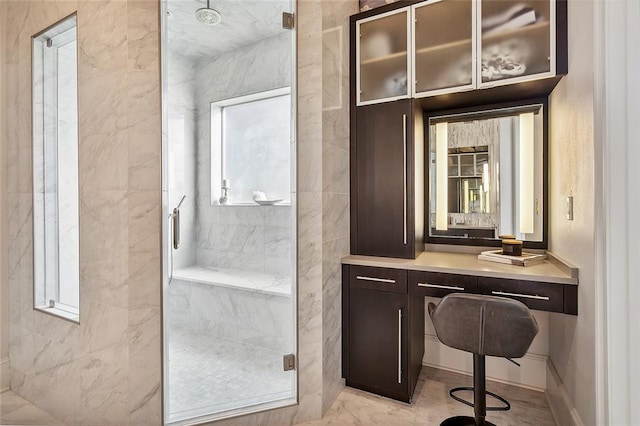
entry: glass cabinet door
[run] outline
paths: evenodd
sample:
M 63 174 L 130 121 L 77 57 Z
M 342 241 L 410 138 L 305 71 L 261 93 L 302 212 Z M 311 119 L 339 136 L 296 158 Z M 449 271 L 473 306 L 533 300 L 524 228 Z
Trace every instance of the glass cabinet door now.
M 475 2 L 471 0 L 432 0 L 414 7 L 414 22 L 413 37 L 415 49 L 414 70 L 415 97 L 436 95 L 474 88 L 475 78 L 475 44 L 473 38 L 475 34 Z
M 356 43 L 358 100 L 358 105 L 364 105 L 378 102 L 405 98 L 409 97 L 408 81 L 409 73 L 409 57 L 408 52 L 410 44 L 409 33 L 409 26 L 410 8 L 404 8 L 356 22 L 358 38 Z
M 555 68 L 555 37 L 555 0 L 527 0 L 523 1 L 483 0 L 479 2 L 480 13 L 480 56 L 479 60 L 480 74 L 480 87 L 485 87 L 535 79 L 553 75 Z
M 475 161 L 474 154 L 460 154 L 460 176 L 468 176 L 470 177 L 475 176 Z

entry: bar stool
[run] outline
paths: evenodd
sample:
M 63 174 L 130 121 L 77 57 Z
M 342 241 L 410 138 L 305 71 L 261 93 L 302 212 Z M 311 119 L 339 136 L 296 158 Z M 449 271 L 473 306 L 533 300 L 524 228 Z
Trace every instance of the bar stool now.
M 527 307 L 521 302 L 511 299 L 500 297 L 453 293 L 444 297 L 438 305 L 429 302 L 428 311 L 434 325 L 438 339 L 447 346 L 464 351 L 473 353 L 474 388 L 456 388 L 449 391 L 452 397 L 474 407 L 474 417 L 464 416 L 450 417 L 442 422 L 440 426 L 468 426 L 495 425 L 485 420 L 487 408 L 486 403 L 486 394 L 485 356 L 504 357 L 508 359 L 521 357 L 525 355 L 538 331 L 538 324 Z M 474 395 L 473 405 L 457 397 L 453 393 L 462 389 L 469 390 L 473 389 Z M 489 407 L 495 409 L 509 410 L 510 406 L 507 401 L 492 393 L 488 393 L 507 404 L 506 407 Z

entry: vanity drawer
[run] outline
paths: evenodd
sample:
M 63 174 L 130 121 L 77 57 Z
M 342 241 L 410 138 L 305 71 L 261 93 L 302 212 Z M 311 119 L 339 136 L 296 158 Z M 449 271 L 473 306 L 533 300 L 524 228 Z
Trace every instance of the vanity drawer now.
M 563 312 L 563 285 L 540 282 L 480 277 L 478 279 L 478 293 L 482 294 L 512 298 L 523 303 L 531 309 L 555 312 Z
M 407 270 L 372 267 L 358 266 L 350 266 L 350 287 L 384 291 L 407 294 Z
M 437 297 L 443 297 L 450 293 L 477 293 L 477 277 L 473 276 L 452 274 L 414 271 L 409 271 L 409 293 L 413 295 Z

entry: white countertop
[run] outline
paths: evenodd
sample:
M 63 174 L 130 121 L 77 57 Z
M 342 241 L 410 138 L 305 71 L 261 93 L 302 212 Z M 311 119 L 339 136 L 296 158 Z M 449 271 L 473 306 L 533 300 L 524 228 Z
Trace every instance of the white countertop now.
M 350 255 L 342 258 L 342 264 L 435 272 L 521 280 L 578 285 L 578 269 L 556 257 L 551 253 L 547 252 L 547 261 L 531 266 L 519 266 L 497 263 L 478 259 L 476 254 L 441 252 L 434 252 L 430 251 L 421 253 L 416 259 L 404 259 L 355 255 Z

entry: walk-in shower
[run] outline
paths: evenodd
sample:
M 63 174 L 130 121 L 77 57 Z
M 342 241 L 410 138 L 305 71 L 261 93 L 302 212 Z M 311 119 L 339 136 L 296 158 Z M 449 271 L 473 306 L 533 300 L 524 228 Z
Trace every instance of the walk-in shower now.
M 296 403 L 297 396 L 296 347 L 296 243 L 295 132 L 294 29 L 282 27 L 294 11 L 292 0 L 167 0 L 163 2 L 162 24 L 163 92 L 163 146 L 164 392 L 165 422 L 173 424 L 189 424 Z

